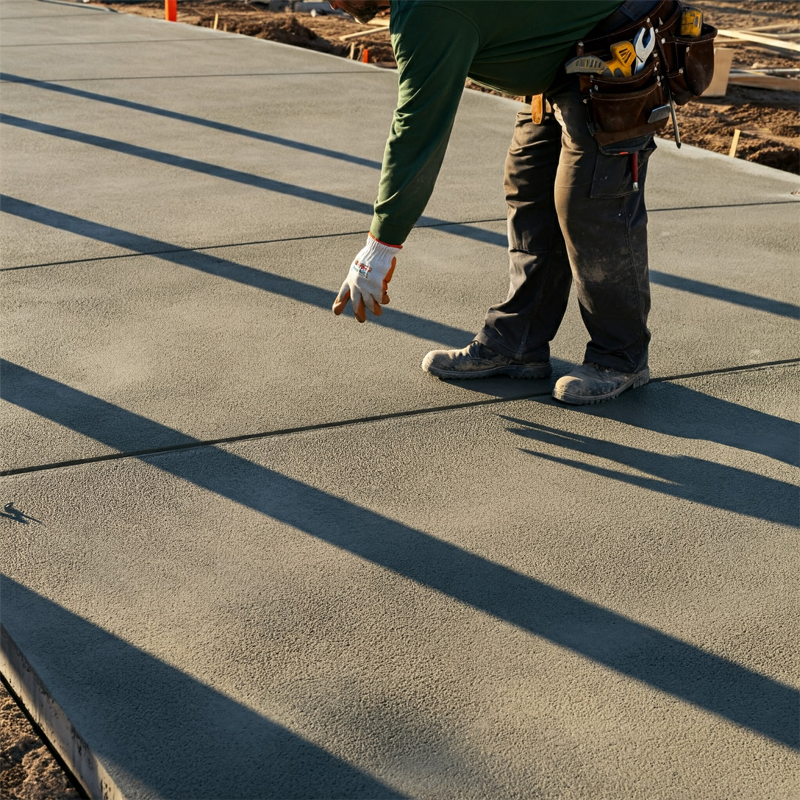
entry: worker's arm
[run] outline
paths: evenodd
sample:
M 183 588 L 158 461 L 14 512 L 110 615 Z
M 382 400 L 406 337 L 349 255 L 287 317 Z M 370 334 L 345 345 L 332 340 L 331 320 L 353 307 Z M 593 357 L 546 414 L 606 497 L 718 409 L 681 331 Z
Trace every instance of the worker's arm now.
M 405 3 L 397 5 L 398 13 L 392 12 L 392 39 L 399 70 L 399 98 L 384 156 L 379 194 L 367 244 L 354 260 L 334 304 L 334 312 L 340 315 L 351 299 L 354 314 L 360 322 L 365 322 L 367 309 L 380 316 L 380 305 L 389 302 L 387 289 L 400 247 L 422 213 L 432 193 L 445 153 L 468 71 L 479 45 L 478 33 L 472 22 L 457 12 L 439 7 Z
M 392 42 L 399 70 L 398 104 L 385 150 L 379 193 L 370 231 L 377 239 L 392 244 L 402 244 L 423 212 L 432 193 L 446 150 L 468 72 L 480 44 L 479 33 L 472 21 L 457 11 L 436 6 L 400 2 L 392 12 Z

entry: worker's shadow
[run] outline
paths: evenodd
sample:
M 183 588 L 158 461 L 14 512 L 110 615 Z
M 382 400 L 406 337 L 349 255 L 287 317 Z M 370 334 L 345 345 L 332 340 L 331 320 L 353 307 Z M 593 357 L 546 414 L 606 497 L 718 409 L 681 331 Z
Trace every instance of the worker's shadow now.
M 757 453 L 793 466 L 800 466 L 800 424 L 794 421 L 713 396 L 679 384 L 665 381 L 653 383 L 646 387 L 626 394 L 609 404 L 571 408 L 577 412 L 680 438 L 713 442 L 737 449 Z
M 568 465 L 585 472 L 745 515 L 796 527 L 800 526 L 799 496 L 795 485 L 744 469 L 689 455 L 671 455 L 556 428 L 530 419 L 502 416 L 513 425 L 511 432 L 545 445 L 546 449 L 523 449 L 526 453 L 544 460 Z M 797 467 L 800 447 L 800 425 L 792 421 L 701 393 L 683 386 L 665 382 L 651 385 L 621 398 L 612 405 L 586 408 L 570 408 L 571 412 L 614 421 L 678 438 L 712 442 L 761 455 Z M 598 458 L 617 464 L 621 468 L 597 463 Z M 555 401 L 536 398 L 536 404 L 551 404 Z M 553 452 L 553 447 L 561 448 L 568 453 Z
M 0 511 L 0 518 L 4 518 L 9 519 L 15 522 L 27 525 L 31 522 L 38 524 L 43 524 L 41 521 L 33 517 L 14 507 L 13 501 L 5 504 L 1 513 Z

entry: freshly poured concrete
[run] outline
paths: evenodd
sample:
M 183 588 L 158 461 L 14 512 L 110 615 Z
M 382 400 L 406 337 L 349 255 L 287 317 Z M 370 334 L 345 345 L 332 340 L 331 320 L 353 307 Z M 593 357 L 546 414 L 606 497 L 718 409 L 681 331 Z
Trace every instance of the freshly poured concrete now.
M 330 310 L 346 265 L 363 244 L 363 234 L 132 258 L 85 262 L 0 273 L 6 308 L 1 320 L 5 359 L 24 370 L 4 369 L 10 393 L 35 391 L 32 386 L 52 380 L 88 393 L 112 405 L 102 415 L 108 426 L 121 428 L 117 449 L 128 450 L 174 445 L 189 437 L 206 440 L 479 400 L 548 392 L 553 381 L 522 382 L 507 380 L 443 383 L 423 375 L 419 365 L 428 349 L 465 346 L 482 324 L 486 308 L 506 296 L 506 251 L 492 242 L 503 234 L 504 223 L 468 227 L 472 236 L 489 238 L 488 243 L 458 235 L 460 227 L 419 230 L 402 253 L 391 293 L 392 301 L 378 324 L 357 325 L 350 316 L 336 319 Z M 651 365 L 656 375 L 666 376 L 794 358 L 799 328 L 791 288 L 796 276 L 796 258 L 776 223 L 796 209 L 761 207 L 734 212 L 705 211 L 709 227 L 694 228 L 688 211 L 653 214 L 653 297 Z M 78 433 L 97 416 L 97 410 L 68 400 L 70 425 L 44 423 L 34 410 L 13 406 L 8 411 L 4 466 L 14 468 L 88 457 L 111 451 L 108 444 Z M 587 336 L 574 302 L 552 347 L 557 377 L 582 359 Z M 167 426 L 146 441 L 119 421 L 115 406 Z M 768 270 L 755 267 L 770 233 L 775 241 Z M 96 225 L 86 230 L 91 236 L 110 238 L 109 230 Z M 736 236 L 744 227 L 761 237 L 752 243 Z M 161 244 L 139 237 L 141 250 L 160 249 Z
M 34 471 L 4 477 L 2 623 L 122 797 L 251 798 L 773 798 L 798 794 L 795 619 L 798 449 L 797 367 L 750 367 L 797 357 L 797 178 L 663 142 L 650 178 L 653 375 L 713 374 L 654 383 L 607 405 L 579 410 L 557 406 L 547 397 L 552 381 L 440 383 L 418 370 L 427 349 L 465 345 L 506 288 L 501 164 L 518 103 L 466 92 L 435 198 L 400 258 L 389 307 L 379 324 L 359 325 L 328 310 L 349 262 L 364 240 L 394 94 L 394 73 L 244 37 L 52 3 L 2 1 L 3 172 L 2 370 L 4 469 Z M 582 358 L 585 335 L 574 303 L 552 348 L 557 375 Z M 191 449 L 51 468 L 61 462 L 177 446 Z M 199 442 L 289 429 L 301 432 L 203 448 Z M 494 406 L 416 412 L 506 398 Z
M 798 373 L 794 368 L 657 384 L 601 409 L 575 412 L 543 399 L 307 433 L 267 440 L 8 478 L 5 491 L 36 520 L 5 559 L 4 623 L 60 701 L 129 797 L 386 797 L 374 784 L 360 790 L 356 772 L 410 797 L 787 798 L 796 790 L 796 652 L 793 638 L 796 579 L 796 463 Z M 145 436 L 151 423 L 130 417 Z M 58 406 L 42 412 L 59 419 Z

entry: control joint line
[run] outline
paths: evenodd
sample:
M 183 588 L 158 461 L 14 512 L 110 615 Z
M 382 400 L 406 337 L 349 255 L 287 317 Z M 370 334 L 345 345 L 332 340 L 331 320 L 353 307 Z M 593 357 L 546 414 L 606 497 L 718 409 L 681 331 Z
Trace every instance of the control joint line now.
M 50 470 L 101 462 L 144 457 L 268 438 L 299 433 L 346 427 L 355 425 L 464 409 L 512 403 L 551 395 L 549 390 L 508 398 L 495 398 L 420 409 L 414 409 L 364 417 L 226 437 L 183 444 L 116 453 L 17 468 L 0 471 L 0 477 Z M 738 372 L 745 372 L 800 363 L 800 358 L 715 369 L 681 375 L 667 376 L 652 379 L 654 383 Z
M 368 229 L 361 230 L 262 240 L 182 248 L 178 247 L 165 250 L 122 253 L 78 259 L 5 267 L 0 267 L 0 272 L 14 271 L 46 267 L 86 263 L 118 259 L 154 256 L 185 252 L 202 252 L 220 249 L 268 244 L 331 238 L 368 234 Z M 440 222 L 416 226 L 417 229 L 429 229 L 453 226 L 474 225 L 507 221 L 503 218 L 472 220 L 461 222 L 450 221 Z
M 704 205 L 700 206 L 671 207 L 648 209 L 648 213 L 678 212 L 683 211 L 710 210 L 721 210 L 735 208 L 758 207 L 793 204 L 800 202 L 797 200 L 779 200 L 777 201 L 756 201 L 744 203 Z
M 427 414 L 518 401 L 551 394 L 547 391 L 511 398 L 497 398 L 419 409 L 415 409 L 370 416 L 275 430 L 193 442 L 184 444 L 111 454 L 0 471 L 0 477 L 98 462 L 148 456 L 254 440 L 298 433 L 344 427 L 360 424 Z

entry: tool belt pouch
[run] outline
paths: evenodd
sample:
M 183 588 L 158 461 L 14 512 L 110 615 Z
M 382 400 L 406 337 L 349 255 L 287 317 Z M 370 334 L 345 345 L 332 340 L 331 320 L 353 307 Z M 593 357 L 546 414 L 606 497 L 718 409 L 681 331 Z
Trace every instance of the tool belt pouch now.
M 699 37 L 693 38 L 680 36 L 682 15 L 685 7 L 680 3 L 676 3 L 677 7 L 664 21 L 658 23 L 657 45 L 675 104 L 684 105 L 704 93 L 711 83 L 714 73 L 714 42 L 719 31 L 711 25 L 703 24 Z
M 712 26 L 704 25 L 700 38 L 683 38 L 679 35 L 684 5 L 666 0 L 646 17 L 621 29 L 597 38 L 578 42 L 575 55 L 596 55 L 608 62 L 612 43 L 631 40 L 641 28 L 656 28 L 656 46 L 649 60 L 641 71 L 628 77 L 615 77 L 593 74 L 579 74 L 580 87 L 587 108 L 590 130 L 601 146 L 607 146 L 638 137 L 657 133 L 666 125 L 670 117 L 669 103 L 670 91 L 676 105 L 683 105 L 702 93 L 710 85 L 714 69 L 714 55 L 713 42 L 718 32 Z
M 669 117 L 669 108 L 661 77 L 654 60 L 639 73 L 628 78 L 616 78 L 597 75 L 580 75 L 579 80 L 589 116 L 590 130 L 601 146 L 612 145 L 618 142 L 654 133 L 665 126 Z

